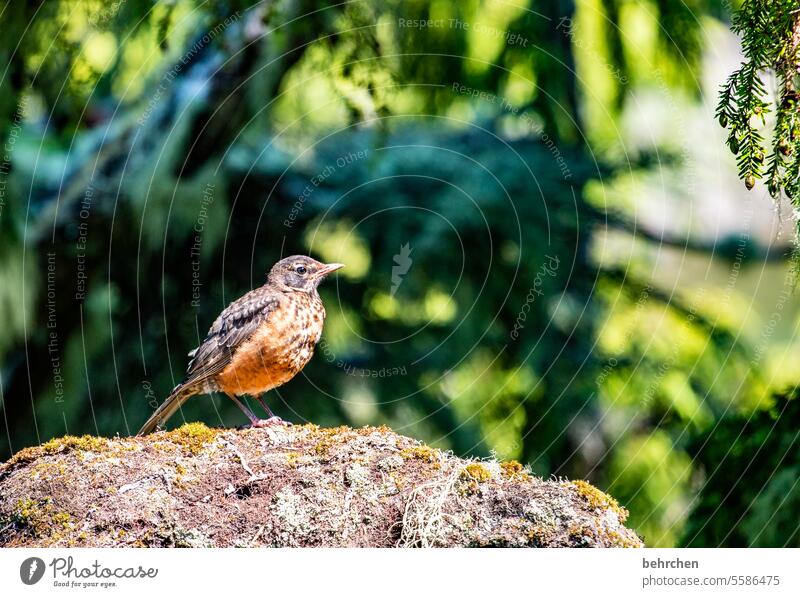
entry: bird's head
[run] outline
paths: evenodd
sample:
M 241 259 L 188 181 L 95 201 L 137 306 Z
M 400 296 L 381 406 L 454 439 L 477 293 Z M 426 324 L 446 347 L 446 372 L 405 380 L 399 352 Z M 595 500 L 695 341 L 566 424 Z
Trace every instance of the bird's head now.
M 295 255 L 283 259 L 274 265 L 268 275 L 268 282 L 284 290 L 307 292 L 314 292 L 322 280 L 329 274 L 344 266 L 339 263 L 323 264 L 307 256 Z

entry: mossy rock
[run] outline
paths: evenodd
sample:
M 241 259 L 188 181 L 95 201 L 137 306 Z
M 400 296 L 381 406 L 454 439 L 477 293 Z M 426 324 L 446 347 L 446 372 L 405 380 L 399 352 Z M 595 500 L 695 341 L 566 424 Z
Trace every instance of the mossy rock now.
M 0 546 L 164 546 L 197 547 L 267 546 L 435 546 L 642 547 L 641 539 L 623 524 L 628 514 L 614 499 L 584 481 L 567 482 L 539 479 L 517 462 L 462 459 L 397 434 L 385 427 L 323 428 L 313 425 L 236 430 L 213 429 L 197 423 L 139 438 L 64 437 L 19 452 L 0 466 Z

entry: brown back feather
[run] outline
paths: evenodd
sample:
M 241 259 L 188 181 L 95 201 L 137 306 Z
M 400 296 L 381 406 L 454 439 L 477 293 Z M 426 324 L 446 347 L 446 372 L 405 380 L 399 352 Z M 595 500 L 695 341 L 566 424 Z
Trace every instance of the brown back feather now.
M 211 327 L 205 339 L 193 353 L 187 371 L 186 378 L 181 385 L 199 387 L 223 370 L 230 363 L 237 348 L 249 339 L 279 306 L 281 297 L 279 292 L 265 285 L 246 294 L 232 303 L 220 314 Z

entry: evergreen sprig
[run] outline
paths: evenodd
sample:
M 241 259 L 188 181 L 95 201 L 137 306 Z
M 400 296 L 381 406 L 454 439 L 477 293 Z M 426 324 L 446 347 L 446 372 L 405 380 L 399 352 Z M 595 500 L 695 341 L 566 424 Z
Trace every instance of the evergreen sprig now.
M 730 149 L 737 157 L 739 175 L 748 189 L 752 189 L 757 180 L 765 176 L 770 195 L 777 200 L 784 192 L 795 206 L 800 206 L 800 185 L 797 180 L 800 164 L 800 132 L 797 117 L 798 86 L 800 86 L 800 66 L 798 54 L 800 43 L 800 7 L 796 0 L 745 0 L 733 17 L 732 30 L 741 36 L 745 60 L 721 87 L 716 114 L 719 124 L 729 131 L 727 142 Z M 764 76 L 769 71 L 776 73 L 779 88 L 778 95 L 773 102 L 765 91 Z M 775 125 L 768 140 L 763 135 L 766 114 L 775 110 Z

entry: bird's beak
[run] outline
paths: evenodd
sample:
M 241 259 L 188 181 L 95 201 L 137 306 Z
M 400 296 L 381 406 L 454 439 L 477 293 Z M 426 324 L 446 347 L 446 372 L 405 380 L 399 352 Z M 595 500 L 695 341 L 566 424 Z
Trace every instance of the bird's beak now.
M 321 278 L 326 276 L 334 271 L 344 267 L 344 264 L 338 263 L 332 263 L 330 264 L 325 264 L 322 268 L 318 270 L 315 277 Z

